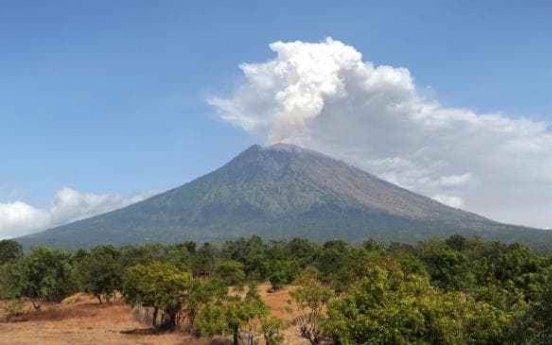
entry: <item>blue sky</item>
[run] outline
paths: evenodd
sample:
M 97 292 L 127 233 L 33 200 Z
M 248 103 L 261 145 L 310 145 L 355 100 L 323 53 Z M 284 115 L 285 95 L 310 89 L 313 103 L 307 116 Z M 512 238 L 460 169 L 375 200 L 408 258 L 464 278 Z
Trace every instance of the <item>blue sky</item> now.
M 552 3 L 548 1 L 379 1 L 215 1 L 53 1 L 4 1 L 0 9 L 0 203 L 22 201 L 42 208 L 49 204 L 54 193 L 64 187 L 95 193 L 131 194 L 163 190 L 190 180 L 219 166 L 252 143 L 264 141 L 261 137 L 249 134 L 220 119 L 206 100 L 211 95 L 232 93 L 243 77 L 238 67 L 241 63 L 265 61 L 275 57 L 268 44 L 277 40 L 319 42 L 330 36 L 362 52 L 363 58 L 374 63 L 408 68 L 418 86 L 446 107 L 467 108 L 480 112 L 497 112 L 552 122 Z

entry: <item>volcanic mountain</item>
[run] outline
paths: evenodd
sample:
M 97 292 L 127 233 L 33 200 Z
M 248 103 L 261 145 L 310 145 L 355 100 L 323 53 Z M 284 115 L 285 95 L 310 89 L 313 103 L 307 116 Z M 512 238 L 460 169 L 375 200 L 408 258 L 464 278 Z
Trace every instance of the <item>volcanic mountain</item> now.
M 252 146 L 219 169 L 182 186 L 121 209 L 24 237 L 19 239 L 25 246 L 42 245 L 61 247 L 87 247 L 97 244 L 130 244 L 152 242 L 170 243 L 191 240 L 200 242 L 225 240 L 254 235 L 269 239 L 287 239 L 299 237 L 322 241 L 337 238 L 352 241 L 374 240 L 388 241 L 413 242 L 434 236 L 446 236 L 457 233 L 469 236 L 474 235 L 508 241 L 535 242 L 548 241 L 550 237 L 547 231 L 502 224 L 474 214 L 450 207 L 382 180 L 367 172 L 317 152 L 285 144 L 277 144 L 269 147 Z

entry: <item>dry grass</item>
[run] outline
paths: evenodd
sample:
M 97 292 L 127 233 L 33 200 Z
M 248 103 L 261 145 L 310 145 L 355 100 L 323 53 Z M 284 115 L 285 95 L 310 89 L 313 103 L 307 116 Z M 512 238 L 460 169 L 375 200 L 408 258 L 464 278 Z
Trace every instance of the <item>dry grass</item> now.
M 196 339 L 180 332 L 156 334 L 149 331 L 149 324 L 140 321 L 130 307 L 126 305 L 120 298 L 110 303 L 99 304 L 97 299 L 85 294 L 78 294 L 67 299 L 63 303 L 56 305 L 44 305 L 41 312 L 35 312 L 29 303 L 25 303 L 23 313 L 15 322 L 6 322 L 6 316 L 4 310 L 5 302 L 0 301 L 0 345 L 33 345 L 37 344 L 52 345 L 64 344 L 79 345 L 97 344 L 116 345 L 136 344 L 167 345 L 178 344 L 205 345 L 209 344 L 218 345 L 228 344 L 227 339 Z M 294 317 L 285 310 L 284 306 L 289 297 L 289 289 L 285 289 L 272 293 L 268 293 L 269 285 L 261 283 L 259 290 L 263 298 L 275 315 L 289 323 Z M 294 327 L 290 326 L 284 333 L 285 339 L 285 344 L 307 344 L 297 337 Z
M 109 303 L 99 304 L 97 299 L 87 296 L 80 296 L 75 302 L 56 305 L 44 305 L 41 312 L 33 312 L 31 305 L 26 305 L 24 316 L 20 322 L 0 322 L 0 344 L 21 345 L 42 344 L 46 345 L 69 344 L 81 345 L 88 344 L 105 344 L 110 345 L 129 344 L 149 344 L 154 345 L 169 344 L 209 344 L 209 340 L 196 340 L 178 332 L 167 334 L 154 334 L 137 332 L 133 334 L 132 330 L 147 329 L 148 325 L 141 323 L 134 318 L 131 308 L 119 300 Z M 0 315 L 3 320 L 5 315 Z

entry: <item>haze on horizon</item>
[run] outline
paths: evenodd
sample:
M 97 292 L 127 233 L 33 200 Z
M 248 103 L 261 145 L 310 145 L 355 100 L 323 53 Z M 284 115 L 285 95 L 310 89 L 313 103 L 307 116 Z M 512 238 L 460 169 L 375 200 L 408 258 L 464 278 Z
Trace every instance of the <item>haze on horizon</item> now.
M 0 15 L 1 47 L 0 76 L 0 150 L 3 168 L 0 172 L 0 238 L 20 236 L 120 208 L 209 172 L 253 143 L 285 142 L 316 150 L 349 162 L 391 182 L 444 203 L 504 222 L 543 228 L 552 225 L 552 104 L 548 95 L 552 85 L 552 26 L 547 19 L 552 7 L 543 1 L 532 7 L 473 5 L 434 3 L 424 6 L 394 2 L 369 8 L 360 2 L 331 15 L 307 1 L 290 14 L 287 3 L 264 7 L 251 4 L 229 8 L 211 2 L 187 6 L 171 1 L 158 8 L 144 2 L 99 3 L 77 7 L 63 0 L 52 6 L 9 5 Z M 391 16 L 398 18 L 392 24 L 380 18 Z M 344 21 L 357 13 L 359 19 Z M 248 18 L 264 18 L 263 23 Z

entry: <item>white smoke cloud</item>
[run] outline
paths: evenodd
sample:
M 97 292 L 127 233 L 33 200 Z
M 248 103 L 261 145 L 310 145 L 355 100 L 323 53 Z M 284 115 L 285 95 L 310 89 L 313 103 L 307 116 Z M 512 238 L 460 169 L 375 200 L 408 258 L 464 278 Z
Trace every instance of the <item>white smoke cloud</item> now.
M 63 188 L 56 192 L 49 208 L 39 208 L 20 201 L 5 203 L 0 203 L 0 239 L 21 236 L 56 226 L 83 219 L 99 214 L 111 211 L 145 199 L 150 194 L 142 194 L 131 196 L 125 196 L 117 194 L 103 194 L 83 193 L 71 188 Z
M 552 133 L 547 123 L 493 113 L 489 114 L 443 106 L 437 100 L 425 97 L 406 68 L 372 64 L 362 60 L 362 55 L 355 48 L 329 38 L 320 43 L 292 42 L 274 42 L 269 47 L 277 54 L 273 60 L 259 63 L 248 63 L 240 66 L 244 76 L 243 82 L 229 95 L 207 100 L 216 109 L 221 118 L 271 143 L 283 141 L 322 151 L 360 166 L 383 178 L 446 203 L 482 214 L 501 221 L 543 227 L 552 221 L 552 194 Z

